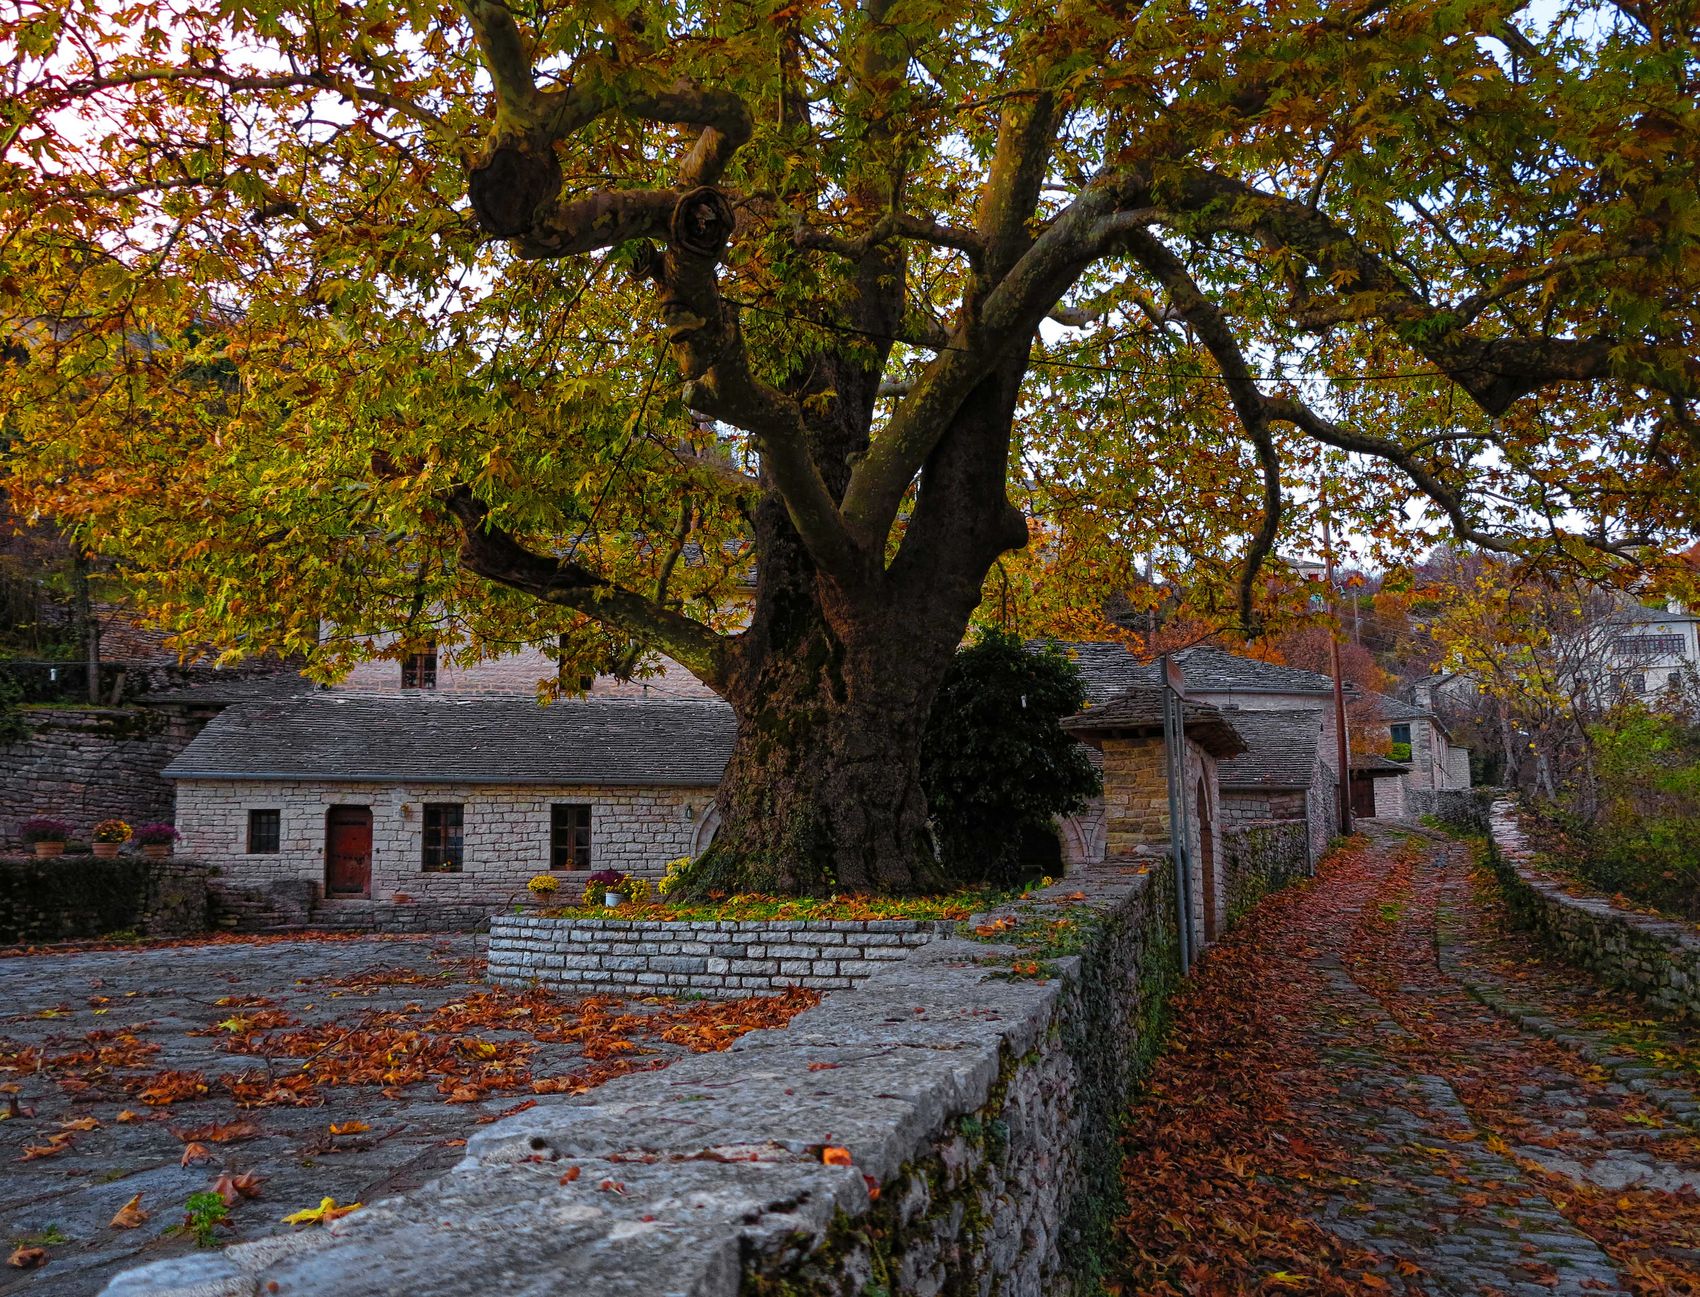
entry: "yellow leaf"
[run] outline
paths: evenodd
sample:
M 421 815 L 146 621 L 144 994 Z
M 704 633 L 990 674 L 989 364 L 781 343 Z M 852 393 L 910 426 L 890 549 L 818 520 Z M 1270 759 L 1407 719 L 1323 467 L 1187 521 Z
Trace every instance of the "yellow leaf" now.
M 355 1134 L 368 1131 L 372 1128 L 367 1122 L 357 1120 L 330 1124 L 329 1131 L 333 1136 Z
M 362 1203 L 355 1203 L 344 1206 L 338 1206 L 333 1197 L 326 1196 L 317 1208 L 303 1210 L 289 1215 L 283 1218 L 283 1223 L 295 1225 L 327 1224 L 362 1207 Z

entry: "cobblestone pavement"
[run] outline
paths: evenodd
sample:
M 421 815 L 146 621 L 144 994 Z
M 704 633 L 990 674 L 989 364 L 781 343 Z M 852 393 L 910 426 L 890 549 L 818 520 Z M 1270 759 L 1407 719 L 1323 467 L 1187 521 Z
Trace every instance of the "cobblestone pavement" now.
M 223 1173 L 257 1173 L 259 1197 L 237 1195 L 219 1244 L 286 1229 L 280 1218 L 331 1197 L 341 1205 L 394 1195 L 452 1166 L 473 1126 L 530 1101 L 534 1078 L 568 1092 L 587 1088 L 620 1071 L 660 1065 L 702 1043 L 688 1034 L 741 1009 L 711 1003 L 580 1001 L 539 992 L 500 992 L 475 983 L 482 967 L 472 937 L 247 942 L 0 958 L 0 1239 L 8 1250 L 42 1248 L 47 1260 L 38 1269 L 0 1268 L 0 1293 L 94 1294 L 120 1267 L 194 1248 L 182 1226 L 188 1195 L 209 1190 Z M 138 1194 L 147 1219 L 134 1229 L 115 1227 L 113 1218 Z
M 1149 1101 L 1134 1115 L 1127 1176 L 1135 1207 L 1124 1227 L 1126 1293 L 1278 1291 L 1480 1294 L 1700 1293 L 1700 1141 L 1684 1117 L 1693 1111 L 1692 1083 L 1675 1064 L 1683 1037 L 1626 997 L 1591 988 L 1582 975 L 1543 963 L 1524 943 L 1499 931 L 1490 885 L 1473 872 L 1469 848 L 1428 836 L 1377 830 L 1366 844 L 1330 857 L 1317 880 L 1268 899 L 1204 964 L 1181 999 L 1178 1048 L 1158 1061 Z M 1610 1034 L 1608 1023 L 1639 1024 L 1666 1055 L 1657 1066 Z

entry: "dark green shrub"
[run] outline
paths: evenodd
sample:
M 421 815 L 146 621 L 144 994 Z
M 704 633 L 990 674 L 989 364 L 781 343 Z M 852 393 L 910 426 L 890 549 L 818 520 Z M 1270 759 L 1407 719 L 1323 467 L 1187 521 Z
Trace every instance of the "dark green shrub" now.
M 1077 666 L 1059 649 L 1030 650 L 1013 636 L 988 630 L 972 645 L 959 651 L 933 705 L 923 746 L 922 772 L 941 855 L 952 875 L 964 882 L 1006 886 L 1056 869 L 1061 860 L 1053 826 L 1054 817 L 1079 811 L 1101 789 L 1100 777 L 1083 746 L 1060 729 L 1059 720 L 1079 710 L 1086 696 Z

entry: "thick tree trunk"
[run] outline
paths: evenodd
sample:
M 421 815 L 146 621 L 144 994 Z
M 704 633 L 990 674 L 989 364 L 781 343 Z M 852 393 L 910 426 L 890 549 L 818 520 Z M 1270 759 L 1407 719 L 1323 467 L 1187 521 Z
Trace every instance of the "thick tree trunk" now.
M 762 676 L 768 687 L 738 701 L 740 733 L 717 796 L 721 825 L 713 844 L 693 872 L 692 891 L 824 895 L 840 891 L 895 893 L 941 890 L 948 882 L 937 859 L 920 774 L 920 750 L 938 673 L 920 661 L 904 665 L 824 651 L 797 662 L 777 662 Z

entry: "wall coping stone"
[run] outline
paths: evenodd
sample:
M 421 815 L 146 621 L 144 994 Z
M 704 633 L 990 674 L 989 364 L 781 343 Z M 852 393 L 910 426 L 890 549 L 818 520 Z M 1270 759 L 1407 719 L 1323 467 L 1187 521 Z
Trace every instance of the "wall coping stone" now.
M 1700 1018 L 1700 932 L 1690 923 L 1627 909 L 1598 894 L 1573 894 L 1562 881 L 1541 870 L 1529 846 L 1514 802 L 1496 799 L 1489 814 L 1495 868 L 1506 891 L 1513 916 L 1522 926 L 1534 928 L 1545 943 L 1565 958 L 1681 1017 Z
M 954 1124 L 993 1103 L 1013 1068 L 1044 1067 L 1044 1053 L 1084 1027 L 1068 1020 L 1104 995 L 1085 983 L 1088 964 L 1101 965 L 1109 942 L 1144 953 L 1147 926 L 1164 920 L 1153 864 L 1127 860 L 1086 867 L 1034 899 L 1061 901 L 1085 893 L 1069 912 L 1096 918 L 1087 954 L 1055 958 L 1047 981 L 1014 977 L 985 961 L 1018 957 L 1016 947 L 943 936 L 880 968 L 856 989 L 834 993 L 780 1029 L 750 1032 L 725 1052 L 690 1056 L 660 1071 L 622 1076 L 583 1096 L 541 1098 L 537 1107 L 475 1132 L 455 1170 L 416 1192 L 374 1204 L 327 1227 L 232 1246 L 218 1254 L 169 1259 L 121 1274 L 104 1289 L 108 1297 L 252 1297 L 270 1291 L 307 1295 L 448 1297 L 499 1286 L 505 1297 L 593 1291 L 605 1297 L 669 1294 L 734 1297 L 745 1272 L 789 1273 L 872 1210 L 868 1183 L 885 1184 L 956 1138 Z M 1060 1218 L 1043 1241 L 989 1229 L 987 1267 L 1012 1294 L 1069 1290 Z M 1027 1185 L 1034 1194 L 1067 1195 L 1054 1166 Z M 824 1145 L 848 1147 L 855 1165 L 823 1165 Z M 1065 1139 L 1044 1156 L 1080 1155 Z M 1057 1101 L 1044 1072 L 1031 1081 Z M 560 1183 L 567 1165 L 581 1169 L 571 1184 Z M 1105 1050 L 1094 1068 L 1122 1055 Z

